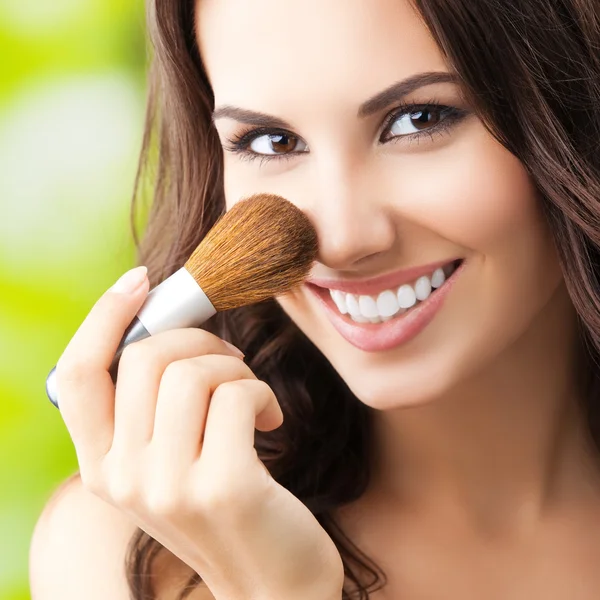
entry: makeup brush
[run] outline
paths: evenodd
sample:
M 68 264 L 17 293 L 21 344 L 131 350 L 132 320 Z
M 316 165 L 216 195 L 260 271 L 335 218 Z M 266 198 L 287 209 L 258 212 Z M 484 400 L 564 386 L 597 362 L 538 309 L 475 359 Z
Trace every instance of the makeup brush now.
M 185 265 L 150 291 L 143 305 L 125 332 L 111 365 L 110 372 L 114 383 L 120 357 L 125 347 L 130 344 L 169 329 L 198 326 L 218 312 L 256 303 L 289 292 L 307 277 L 318 250 L 317 234 L 307 216 L 286 199 L 272 194 L 258 194 L 238 202 L 218 220 L 191 255 Z M 52 403 L 58 408 L 55 367 L 49 373 L 46 383 L 46 392 Z

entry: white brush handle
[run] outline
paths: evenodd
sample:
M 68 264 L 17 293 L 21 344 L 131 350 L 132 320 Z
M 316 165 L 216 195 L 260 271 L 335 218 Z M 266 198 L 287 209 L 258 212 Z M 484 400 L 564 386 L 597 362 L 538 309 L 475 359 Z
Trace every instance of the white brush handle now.
M 186 269 L 184 266 L 150 291 L 145 301 L 123 336 L 109 370 L 114 382 L 116 377 L 119 359 L 125 347 L 130 344 L 160 332 L 176 328 L 197 327 L 215 314 L 216 310 L 202 289 Z M 46 381 L 46 392 L 51 402 L 58 408 L 58 398 L 56 384 L 56 366 L 50 372 Z

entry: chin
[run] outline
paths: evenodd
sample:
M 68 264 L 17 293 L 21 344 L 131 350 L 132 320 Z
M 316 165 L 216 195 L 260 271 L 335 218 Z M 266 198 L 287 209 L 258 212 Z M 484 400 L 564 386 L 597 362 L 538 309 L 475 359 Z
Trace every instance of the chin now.
M 340 337 L 327 321 L 322 322 L 315 313 L 308 310 L 303 298 L 298 294 L 277 298 L 279 305 L 311 341 L 336 371 L 359 401 L 376 410 L 389 410 L 427 405 L 444 395 L 462 379 L 464 362 L 458 359 L 463 354 L 454 342 L 446 345 L 438 343 L 434 353 L 426 339 L 424 344 L 383 352 L 366 352 L 353 346 Z
M 456 364 L 442 364 L 442 356 L 437 361 L 433 354 L 417 359 L 401 362 L 388 358 L 370 356 L 366 355 L 350 357 L 339 353 L 329 355 L 324 353 L 326 357 L 358 400 L 371 408 L 383 411 L 429 405 L 445 395 L 460 382 L 461 372 Z

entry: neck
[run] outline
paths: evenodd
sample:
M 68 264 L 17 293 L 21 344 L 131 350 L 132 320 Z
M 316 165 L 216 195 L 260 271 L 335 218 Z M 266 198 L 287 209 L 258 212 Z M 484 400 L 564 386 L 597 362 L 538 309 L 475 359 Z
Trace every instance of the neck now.
M 550 504 L 591 493 L 590 476 L 595 477 L 594 457 L 581 404 L 584 392 L 583 351 L 579 340 L 576 314 L 563 285 L 525 334 L 482 372 L 476 374 L 446 395 L 422 406 L 373 412 L 375 449 L 372 488 L 395 503 L 423 508 L 456 509 L 479 527 L 488 528 L 510 524 L 521 528 L 530 526 Z

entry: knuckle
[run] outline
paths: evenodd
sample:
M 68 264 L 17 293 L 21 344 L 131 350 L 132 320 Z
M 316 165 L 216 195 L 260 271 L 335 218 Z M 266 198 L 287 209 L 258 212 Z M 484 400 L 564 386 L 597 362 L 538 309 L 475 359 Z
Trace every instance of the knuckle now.
M 235 402 L 246 399 L 250 395 L 273 395 L 271 388 L 264 382 L 253 379 L 238 379 L 236 380 L 224 382 L 217 387 L 215 394 L 220 401 L 224 399 L 228 401 Z
M 247 388 L 251 393 L 255 393 L 257 395 L 271 396 L 275 396 L 274 392 L 268 383 L 262 380 L 257 379 L 253 380 L 246 380 L 246 384 Z
M 181 508 L 177 495 L 174 491 L 166 486 L 161 486 L 159 487 L 155 487 L 146 493 L 145 500 L 145 504 L 148 512 L 154 515 L 164 517 L 177 514 Z
M 175 361 L 168 364 L 163 373 L 163 379 L 172 380 L 179 384 L 185 381 L 191 381 L 195 383 L 201 383 L 205 378 L 206 367 L 199 361 L 192 358 L 188 358 Z
M 152 345 L 143 342 L 147 340 L 142 340 L 128 345 L 124 348 L 120 359 L 120 363 L 125 365 L 128 367 L 142 364 L 146 364 L 155 360 L 156 353 Z
M 59 384 L 64 382 L 75 383 L 83 381 L 89 377 L 90 367 L 87 361 L 74 357 L 66 356 L 61 356 L 56 365 L 56 373 L 57 381 Z
M 229 398 L 235 399 L 239 397 L 241 393 L 248 389 L 245 385 L 244 380 L 235 380 L 221 383 L 218 387 L 215 392 L 222 396 Z
M 239 496 L 236 497 L 231 488 L 225 485 L 213 486 L 202 491 L 197 503 L 205 517 L 210 517 L 216 515 L 224 516 L 225 514 L 229 513 L 239 500 Z
M 107 485 L 108 494 L 114 504 L 126 508 L 130 508 L 136 505 L 139 496 L 137 486 L 133 479 L 122 476 L 117 476 L 113 475 Z
M 221 366 L 226 365 L 231 368 L 236 367 L 239 363 L 239 359 L 233 356 L 225 354 L 216 354 L 212 353 L 197 357 L 195 357 L 199 364 L 209 367 Z

